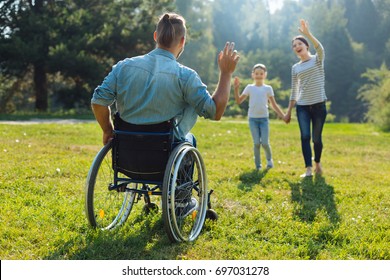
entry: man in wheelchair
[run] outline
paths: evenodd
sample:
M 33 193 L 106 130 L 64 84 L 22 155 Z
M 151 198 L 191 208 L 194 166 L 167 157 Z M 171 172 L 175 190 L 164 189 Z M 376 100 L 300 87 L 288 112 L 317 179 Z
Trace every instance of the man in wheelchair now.
M 174 121 L 173 132 L 174 141 L 179 143 L 184 141 L 188 141 L 195 146 L 194 136 L 189 132 L 195 124 L 198 116 L 214 120 L 220 120 L 224 112 L 229 99 L 231 78 L 239 59 L 237 52 L 234 48 L 234 43 L 228 42 L 218 56 L 218 64 L 220 72 L 218 84 L 215 92 L 211 95 L 195 71 L 176 62 L 184 50 L 186 39 L 186 30 L 185 19 L 180 15 L 173 13 L 166 13 L 160 17 L 153 35 L 156 42 L 156 48 L 147 54 L 122 60 L 117 63 L 103 81 L 94 91 L 91 103 L 95 117 L 103 132 L 103 145 L 108 143 L 114 138 L 114 125 L 111 120 L 110 106 L 115 104 L 117 112 L 115 123 L 119 122 L 135 125 L 153 125 L 172 120 Z M 177 215 L 185 215 L 197 206 L 197 200 L 187 196 L 185 189 L 177 191 L 176 197 L 182 197 L 182 212 Z M 189 172 L 191 168 L 189 164 L 185 172 Z M 177 180 L 181 179 L 179 174 Z
M 178 63 L 177 60 L 183 51 L 186 39 L 186 28 L 184 18 L 176 14 L 165 14 L 160 18 L 153 36 L 157 44 L 157 48 L 145 55 L 131 58 L 127 58 L 114 65 L 111 72 L 107 75 L 102 84 L 95 89 L 91 102 L 94 114 L 103 131 L 103 144 L 107 143 L 113 136 L 113 126 L 110 120 L 109 106 L 116 102 L 117 110 L 124 121 L 135 124 L 154 124 L 169 120 L 175 117 L 180 120 L 174 137 L 183 140 L 195 123 L 198 115 L 209 119 L 220 120 L 224 112 L 229 98 L 231 78 L 239 59 L 238 55 L 234 48 L 234 43 L 227 42 L 223 50 L 218 57 L 218 62 L 220 73 L 218 85 L 212 97 L 195 71 Z

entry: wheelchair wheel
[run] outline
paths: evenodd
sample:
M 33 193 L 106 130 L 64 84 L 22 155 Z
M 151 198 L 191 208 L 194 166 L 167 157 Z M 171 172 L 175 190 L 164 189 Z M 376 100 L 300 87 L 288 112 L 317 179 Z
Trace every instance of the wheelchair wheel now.
M 184 142 L 177 146 L 172 152 L 168 161 L 164 177 L 162 196 L 162 212 L 165 230 L 170 240 L 174 242 L 191 241 L 195 240 L 199 235 L 203 227 L 205 219 L 206 213 L 208 195 L 207 190 L 207 181 L 204 163 L 199 151 L 189 143 Z M 188 213 L 183 213 L 183 209 L 190 199 L 194 198 L 198 201 L 198 206 L 195 210 Z
M 101 149 L 96 156 L 91 166 L 86 180 L 85 193 L 86 196 L 85 205 L 86 214 L 89 222 L 92 227 L 103 229 L 111 229 L 124 223 L 127 219 L 131 211 L 136 196 L 135 192 L 130 192 L 125 190 L 125 187 L 110 191 L 109 186 L 113 184 L 114 174 L 112 167 L 112 154 L 111 152 L 112 146 L 110 142 Z M 137 188 L 136 184 L 131 188 Z

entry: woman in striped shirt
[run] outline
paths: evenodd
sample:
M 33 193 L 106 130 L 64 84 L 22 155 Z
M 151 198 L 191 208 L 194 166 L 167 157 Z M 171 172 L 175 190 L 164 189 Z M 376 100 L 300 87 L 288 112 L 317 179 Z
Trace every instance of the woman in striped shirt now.
M 285 118 L 286 123 L 290 122 L 292 107 L 296 107 L 297 116 L 300 129 L 302 151 L 305 163 L 306 171 L 301 177 L 312 176 L 312 151 L 310 142 L 312 134 L 314 149 L 315 174 L 322 175 L 322 167 L 320 162 L 323 147 L 322 140 L 322 132 L 327 113 L 326 107 L 325 103 L 327 99 L 325 92 L 324 53 L 323 45 L 311 34 L 307 21 L 301 19 L 299 31 L 303 34 L 295 37 L 292 41 L 292 48 L 294 52 L 298 57 L 300 61 L 292 66 L 292 84 L 291 95 L 288 109 Z M 316 54 L 312 55 L 309 50 L 309 44 L 306 39 L 307 37 L 314 47 Z M 313 132 L 311 132 L 311 124 Z

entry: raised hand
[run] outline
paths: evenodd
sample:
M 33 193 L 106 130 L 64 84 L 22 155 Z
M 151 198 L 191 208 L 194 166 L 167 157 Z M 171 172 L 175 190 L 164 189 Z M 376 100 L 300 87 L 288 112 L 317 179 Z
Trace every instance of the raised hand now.
M 240 79 L 237 77 L 235 77 L 234 80 L 234 88 L 239 88 L 240 84 Z
M 317 48 L 320 43 L 317 38 L 315 38 L 313 34 L 311 32 L 309 28 L 309 24 L 307 20 L 301 19 L 300 21 L 300 25 L 299 32 L 307 38 L 313 43 L 314 48 Z
M 300 32 L 304 35 L 308 36 L 310 33 L 309 29 L 309 25 L 307 21 L 303 19 L 301 19 L 300 22 L 300 28 L 298 28 Z
M 239 56 L 237 52 L 234 48 L 235 44 L 233 43 L 227 42 L 223 50 L 219 53 L 218 58 L 218 62 L 220 73 L 218 85 L 216 90 L 212 96 L 216 106 L 215 120 L 220 120 L 226 108 L 229 98 L 231 88 L 231 84 L 232 74 L 234 71 L 239 60 Z
M 229 73 L 229 74 L 233 73 L 238 62 L 240 57 L 239 56 L 237 52 L 234 48 L 236 43 L 232 42 L 227 42 L 224 48 L 220 53 L 218 57 L 218 64 L 221 72 L 224 73 Z

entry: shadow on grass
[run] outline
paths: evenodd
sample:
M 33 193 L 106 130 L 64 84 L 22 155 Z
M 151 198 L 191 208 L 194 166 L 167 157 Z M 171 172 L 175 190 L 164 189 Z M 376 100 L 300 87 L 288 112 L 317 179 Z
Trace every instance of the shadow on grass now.
M 337 244 L 341 246 L 344 242 L 348 242 L 348 238 L 342 234 L 336 233 L 340 223 L 340 218 L 334 196 L 334 189 L 332 185 L 327 184 L 324 177 L 320 176 L 316 176 L 314 177 L 307 177 L 296 183 L 290 183 L 292 203 L 296 202 L 294 209 L 294 216 L 303 222 L 311 224 L 318 223 L 317 231 L 307 240 L 307 250 L 306 254 L 313 260 L 318 258 L 322 251 L 326 250 L 327 246 Z M 320 213 L 325 213 L 327 221 L 323 221 L 323 216 L 319 217 Z
M 58 244 L 56 251 L 43 259 L 56 260 L 66 259 L 75 260 L 172 260 L 181 259 L 181 255 L 187 251 L 191 243 L 171 243 L 167 236 L 163 227 L 161 212 L 154 215 L 150 214 L 146 216 L 140 214 L 132 221 L 128 221 L 122 226 L 117 229 L 109 231 L 94 230 L 88 227 L 85 232 L 70 240 L 64 243 Z
M 295 210 L 294 215 L 302 221 L 310 223 L 314 221 L 318 210 L 325 210 L 326 213 L 329 220 L 332 224 L 337 224 L 340 220 L 340 219 L 334 197 L 334 189 L 332 185 L 327 184 L 324 177 L 320 176 L 313 177 L 307 177 L 302 179 L 301 182 L 295 183 L 290 183 L 291 191 L 291 197 L 293 202 L 297 202 L 298 206 Z
M 268 169 L 266 169 L 259 171 L 255 170 L 241 174 L 239 178 L 240 182 L 238 185 L 239 190 L 248 191 L 246 192 L 252 191 L 253 187 L 257 184 L 259 184 L 264 177 L 265 177 L 268 172 Z

